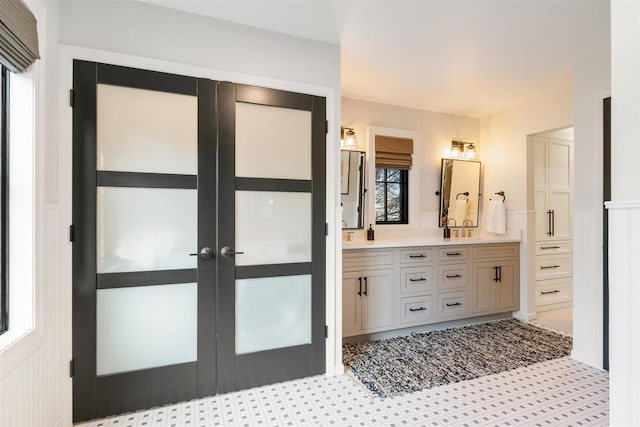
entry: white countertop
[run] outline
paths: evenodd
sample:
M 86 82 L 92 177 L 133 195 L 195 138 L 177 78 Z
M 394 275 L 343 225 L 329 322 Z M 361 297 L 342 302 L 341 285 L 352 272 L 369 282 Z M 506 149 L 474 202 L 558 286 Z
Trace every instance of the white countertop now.
M 402 239 L 382 239 L 371 241 L 354 241 L 348 242 L 343 239 L 342 244 L 343 250 L 360 249 L 383 248 L 413 247 L 422 246 L 435 246 L 458 245 L 481 244 L 504 243 L 517 243 L 521 242 L 521 238 L 505 237 L 474 237 L 470 239 L 452 239 L 446 240 L 440 237 L 423 237 L 425 238 Z

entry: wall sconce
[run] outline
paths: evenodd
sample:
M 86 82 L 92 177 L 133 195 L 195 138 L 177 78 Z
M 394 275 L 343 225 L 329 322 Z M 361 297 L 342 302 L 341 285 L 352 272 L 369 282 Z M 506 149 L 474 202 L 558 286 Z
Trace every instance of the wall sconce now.
M 452 141 L 451 148 L 446 156 L 447 158 L 467 160 L 473 160 L 477 159 L 477 154 L 475 145 L 472 143 L 467 143 L 459 141 Z
M 341 127 L 341 142 L 342 148 L 349 149 L 355 149 L 359 148 L 359 146 L 356 138 L 355 131 L 351 128 Z

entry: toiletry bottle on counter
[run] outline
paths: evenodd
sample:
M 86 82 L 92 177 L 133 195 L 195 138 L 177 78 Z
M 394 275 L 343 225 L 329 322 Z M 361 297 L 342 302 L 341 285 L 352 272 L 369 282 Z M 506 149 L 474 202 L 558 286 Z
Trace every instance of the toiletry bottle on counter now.
M 445 225 L 443 236 L 445 240 L 449 240 L 451 236 L 450 235 L 450 230 L 448 226 L 449 225 Z
M 374 239 L 374 229 L 373 231 L 372 226 L 370 223 L 370 226 L 368 230 L 367 231 L 367 240 L 369 241 L 373 241 Z

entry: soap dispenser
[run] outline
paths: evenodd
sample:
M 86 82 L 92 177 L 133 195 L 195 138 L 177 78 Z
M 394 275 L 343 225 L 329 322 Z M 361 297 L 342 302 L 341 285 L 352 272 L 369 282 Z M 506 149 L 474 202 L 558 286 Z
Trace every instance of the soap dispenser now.
M 373 231 L 372 226 L 370 223 L 370 226 L 368 230 L 367 231 L 367 240 L 369 241 L 373 241 L 374 239 L 374 229 Z
M 451 231 L 447 224 L 446 224 L 444 229 L 443 238 L 446 240 L 450 240 L 451 234 L 450 236 L 450 231 Z

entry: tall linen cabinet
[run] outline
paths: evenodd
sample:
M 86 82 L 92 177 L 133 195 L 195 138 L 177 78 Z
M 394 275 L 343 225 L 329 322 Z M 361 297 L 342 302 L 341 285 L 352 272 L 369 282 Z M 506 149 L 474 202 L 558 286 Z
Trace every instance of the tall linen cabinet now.
M 573 141 L 544 137 L 534 137 L 533 142 L 534 168 L 534 187 L 536 226 L 535 272 L 536 310 L 543 311 L 570 306 L 572 301 L 572 218 L 573 196 Z

